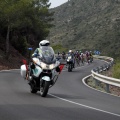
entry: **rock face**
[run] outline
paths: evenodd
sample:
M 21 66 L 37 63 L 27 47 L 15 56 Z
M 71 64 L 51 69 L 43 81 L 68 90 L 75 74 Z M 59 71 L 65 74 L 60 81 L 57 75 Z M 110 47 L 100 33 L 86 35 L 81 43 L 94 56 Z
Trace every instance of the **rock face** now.
M 52 28 L 50 32 L 49 37 L 53 45 L 57 45 L 60 44 L 64 47 L 70 48 L 73 49 L 87 49 L 85 48 L 92 49 L 99 49 L 103 53 L 107 54 L 106 53 L 110 56 L 116 56 L 120 55 L 120 54 L 117 50 L 119 49 L 120 44 L 120 0 L 71 0 L 56 8 L 50 10 L 54 12 L 54 20 L 53 24 L 56 26 Z

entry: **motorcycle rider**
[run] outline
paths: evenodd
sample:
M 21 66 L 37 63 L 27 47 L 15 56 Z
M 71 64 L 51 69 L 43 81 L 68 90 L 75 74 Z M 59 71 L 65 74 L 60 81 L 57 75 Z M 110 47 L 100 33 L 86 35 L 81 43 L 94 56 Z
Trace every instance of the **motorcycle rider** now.
M 80 51 L 76 51 L 75 56 L 75 58 L 77 65 L 80 65 L 81 58 L 79 52 Z
M 39 58 L 42 62 L 43 58 L 43 57 L 42 53 L 43 55 L 42 50 L 43 49 L 48 49 L 48 52 L 49 52 L 49 48 L 52 48 L 50 46 L 50 42 L 47 40 L 42 40 L 41 42 L 40 40 L 39 47 L 40 48 L 36 48 L 36 49 L 32 55 L 32 59 L 34 57 L 39 57 Z M 30 74 L 31 72 L 31 77 L 32 75 L 32 74 L 35 70 L 35 66 L 33 62 L 32 62 L 30 66 L 32 70 L 31 70 Z M 60 68 L 58 66 L 56 69 L 57 72 L 60 72 Z M 47 55 L 48 54 L 50 54 L 46 52 L 47 53 L 43 53 Z M 54 56 L 54 58 L 56 62 L 56 58 Z M 47 51 L 47 50 L 46 50 L 46 51 Z
M 42 55 L 42 52 L 41 47 L 44 46 L 49 46 L 50 44 L 48 40 L 42 40 L 39 44 L 39 48 L 36 48 L 36 49 L 32 55 L 32 57 L 37 57 L 38 56 L 42 57 L 41 53 Z
M 87 51 L 85 52 L 86 56 L 86 60 L 88 64 L 89 63 L 90 55 L 89 57 L 89 52 Z
M 68 55 L 68 56 L 72 56 L 73 62 L 73 68 L 75 68 L 75 56 L 73 51 L 71 50 L 69 50 Z M 67 64 L 66 63 L 66 65 L 67 65 Z

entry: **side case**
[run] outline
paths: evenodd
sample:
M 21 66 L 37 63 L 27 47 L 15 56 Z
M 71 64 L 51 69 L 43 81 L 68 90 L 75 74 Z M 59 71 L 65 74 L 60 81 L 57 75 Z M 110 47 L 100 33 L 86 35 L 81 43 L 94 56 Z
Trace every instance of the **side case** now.
M 26 77 L 26 66 L 25 65 L 21 65 L 20 71 L 21 75 L 25 80 Z

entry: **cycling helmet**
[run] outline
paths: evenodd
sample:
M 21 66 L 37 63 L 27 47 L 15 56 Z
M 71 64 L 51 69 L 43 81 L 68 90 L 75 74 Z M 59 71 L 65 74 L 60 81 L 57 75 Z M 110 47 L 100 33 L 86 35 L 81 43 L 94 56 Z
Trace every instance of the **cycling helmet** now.
M 40 40 L 39 47 L 44 46 L 49 46 L 50 44 L 51 43 L 47 40 L 42 40 L 41 42 Z

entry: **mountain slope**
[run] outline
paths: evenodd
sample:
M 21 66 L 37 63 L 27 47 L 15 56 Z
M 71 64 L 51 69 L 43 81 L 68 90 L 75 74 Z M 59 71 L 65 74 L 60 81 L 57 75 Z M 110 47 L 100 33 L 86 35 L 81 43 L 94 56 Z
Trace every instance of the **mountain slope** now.
M 53 25 L 54 23 L 55 27 L 51 29 L 51 31 L 49 35 L 51 41 L 53 45 L 60 44 L 70 49 L 98 49 L 104 54 L 106 54 L 114 57 L 120 55 L 120 28 L 120 0 L 71 0 L 66 3 L 56 8 L 50 10 L 55 12 L 54 16 L 54 20 Z

